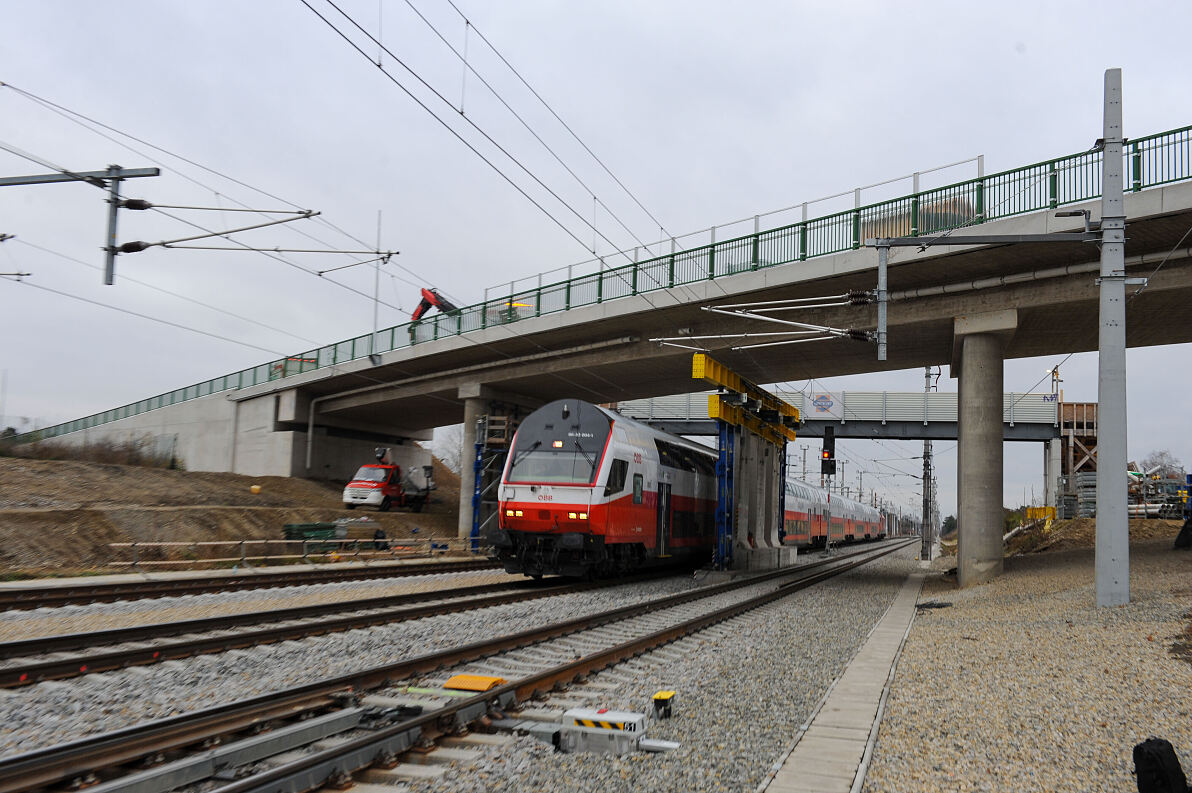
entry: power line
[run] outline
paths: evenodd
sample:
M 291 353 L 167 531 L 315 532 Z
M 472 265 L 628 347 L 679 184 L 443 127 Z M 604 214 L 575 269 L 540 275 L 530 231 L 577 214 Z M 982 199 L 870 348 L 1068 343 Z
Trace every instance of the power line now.
M 510 70 L 527 89 L 534 95 L 551 114 L 617 184 L 660 229 L 667 238 L 671 236 L 664 226 L 620 180 L 571 128 L 546 101 L 525 79 L 518 71 L 462 12 L 452 0 L 448 0 L 448 4 L 452 7 L 461 18 L 465 20 L 487 46 Z
M 195 299 L 179 293 L 174 292 L 128 276 L 122 278 L 138 285 L 200 306 L 226 315 L 308 343 L 318 345 L 317 341 L 293 333 Z M 34 243 L 29 242 L 23 239 L 18 239 L 22 244 L 92 269 L 102 271 L 103 268 Z
M 281 357 L 287 356 L 275 350 L 195 328 L 145 314 L 58 290 L 53 288 L 27 281 L 4 278 L 10 282 L 23 284 L 30 287 L 82 302 L 116 311 L 212 338 L 247 347 Z
M 257 193 L 300 210 L 299 205 L 261 188 L 257 187 L 119 129 L 8 83 L 0 82 L 0 87 L 6 87 L 27 99 L 103 138 L 160 165 L 164 165 L 161 161 L 88 125 L 97 126 L 133 141 L 206 172 Z M 315 221 L 366 247 L 367 243 L 331 222 L 325 217 L 321 216 Z M 205 190 L 209 190 L 218 197 L 221 193 L 181 171 L 176 171 L 180 177 Z M 329 244 L 299 228 L 290 228 L 295 233 L 331 248 Z M 395 262 L 397 266 L 424 283 L 431 282 L 402 264 Z M 230 196 L 225 196 L 242 207 L 248 207 L 245 203 Z
M 382 64 L 375 63 L 361 48 L 306 0 L 299 0 L 359 53 L 375 66 L 419 105 L 430 114 L 486 163 L 496 171 L 586 250 L 587 245 L 516 184 L 449 125 L 437 114 L 394 77 Z M 495 147 L 560 204 L 614 248 L 618 247 L 580 213 L 539 178 L 526 166 L 486 132 L 466 116 L 460 116 L 466 123 Z M 450 101 L 348 14 L 332 0 L 325 1 L 365 36 L 380 47 L 396 62 L 437 98 L 449 107 L 454 108 Z
M 474 75 L 492 94 L 552 156 L 600 206 L 604 207 L 611 217 L 642 247 L 646 244 L 621 219 L 611 208 L 597 197 L 595 192 L 563 160 L 542 138 L 531 126 L 468 61 L 466 55 L 466 37 L 465 41 L 465 53 L 461 55 L 447 39 L 409 0 L 404 1 L 414 12 L 458 59 L 462 61 L 466 70 Z M 465 18 L 466 29 L 471 30 L 471 22 Z M 462 96 L 459 111 L 464 114 Z M 554 111 L 543 102 L 548 110 Z M 500 56 L 490 45 L 490 49 Z
M 323 278 L 316 273 L 305 268 L 280 256 L 275 256 L 262 249 L 255 249 L 248 245 L 232 238 L 226 238 L 231 242 L 241 246 L 247 252 L 259 253 L 284 264 L 306 274 L 332 284 L 373 301 L 373 296 L 342 283 L 328 278 Z M 180 222 L 209 233 L 215 234 L 212 230 L 194 222 L 161 210 L 154 209 L 161 214 Z M 390 308 L 397 308 L 385 301 L 378 301 L 383 305 Z

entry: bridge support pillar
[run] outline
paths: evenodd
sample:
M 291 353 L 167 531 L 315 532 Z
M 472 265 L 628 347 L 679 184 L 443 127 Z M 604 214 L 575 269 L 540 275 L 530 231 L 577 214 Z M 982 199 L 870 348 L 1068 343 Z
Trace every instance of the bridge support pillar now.
M 753 432 L 741 432 L 735 479 L 737 483 L 735 536 L 734 541 L 734 569 L 745 571 L 768 570 L 794 562 L 795 552 L 794 548 L 783 548 L 778 537 L 779 515 L 780 462 L 778 448 Z
M 1054 507 L 1058 510 L 1060 506 L 1060 500 L 1061 454 L 1062 442 L 1060 438 L 1055 438 L 1046 442 L 1044 448 L 1044 474 L 1045 506 Z
M 987 582 L 999 576 L 1003 569 L 1003 360 L 1003 344 L 1017 326 L 1016 311 L 1011 310 L 959 317 L 955 320 L 952 375 L 959 378 L 958 415 L 958 577 L 961 588 Z
M 460 460 L 460 482 L 459 505 L 458 538 L 463 539 L 470 537 L 473 526 L 473 502 L 475 486 L 475 446 L 477 439 L 477 420 L 488 412 L 488 401 L 480 397 L 463 398 L 464 408 Z

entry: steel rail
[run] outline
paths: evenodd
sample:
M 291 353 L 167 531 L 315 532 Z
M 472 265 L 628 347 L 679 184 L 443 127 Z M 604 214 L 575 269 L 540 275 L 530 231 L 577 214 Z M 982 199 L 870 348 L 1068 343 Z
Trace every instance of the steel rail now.
M 28 609 L 124 600 L 145 599 L 234 590 L 244 590 L 370 579 L 480 570 L 498 568 L 499 564 L 486 559 L 458 562 L 434 562 L 414 564 L 385 564 L 290 572 L 219 575 L 191 578 L 99 584 L 88 584 L 15 588 L 0 588 L 0 609 Z
M 863 551 L 701 588 L 509 635 L 427 654 L 216 707 L 134 725 L 127 728 L 0 759 L 0 793 L 19 793 L 78 778 L 101 769 L 127 764 L 149 754 L 173 751 L 286 715 L 295 715 L 328 706 L 337 695 L 370 690 L 453 664 L 465 663 L 546 640 L 778 578 L 797 575 L 861 557 L 858 565 L 916 542 L 912 540 L 905 542 L 892 541 L 893 546 Z M 470 713 L 479 701 L 497 698 L 507 687 L 461 701 L 452 713 L 471 703 Z
M 0 642 L 0 660 L 111 645 L 134 641 L 142 641 L 272 622 L 279 622 L 359 610 L 388 608 L 435 599 L 449 599 L 489 595 L 514 590 L 542 589 L 538 582 L 511 582 L 479 585 L 454 589 L 445 589 L 315 604 L 158 623 L 140 624 L 134 626 L 96 631 L 48 635 L 31 638 Z
M 0 667 L 0 688 L 14 688 L 49 680 L 61 680 L 89 674 L 298 639 L 378 625 L 394 623 L 603 588 L 657 578 L 659 572 L 612 581 L 558 583 L 522 581 L 357 600 L 144 625 L 93 632 L 49 636 L 0 643 L 0 659 L 21 658 L 18 663 Z M 314 622 L 281 625 L 227 634 L 188 637 L 184 635 L 218 631 L 264 623 L 280 623 L 329 615 L 339 615 Z M 90 651 L 66 657 L 22 657 L 35 653 L 41 655 L 80 649 Z M 139 642 L 139 646 L 128 648 L 95 649 L 126 642 Z M 437 601 L 410 605 L 413 601 Z

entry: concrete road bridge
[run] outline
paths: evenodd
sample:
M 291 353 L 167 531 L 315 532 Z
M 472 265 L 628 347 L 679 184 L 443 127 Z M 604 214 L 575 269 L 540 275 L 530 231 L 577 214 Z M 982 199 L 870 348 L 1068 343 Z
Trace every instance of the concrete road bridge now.
M 608 403 L 685 392 L 691 389 L 691 350 L 649 341 L 654 338 L 684 336 L 742 375 L 760 383 L 949 364 L 960 381 L 960 421 L 998 421 L 966 409 L 978 391 L 1001 393 L 1003 360 L 1097 349 L 1099 249 L 1092 243 L 952 245 L 938 235 L 978 225 L 982 234 L 1030 234 L 1083 230 L 1081 217 L 1057 217 L 1057 209 L 1085 211 L 1098 222 L 1101 152 L 1088 151 L 771 229 L 539 285 L 459 310 L 328 345 L 39 431 L 22 439 L 52 438 L 81 443 L 93 439 L 172 435 L 188 469 L 343 478 L 379 444 L 396 445 L 409 461 L 421 455 L 407 440 L 428 438 L 432 428 L 464 421 L 467 443 L 479 415 L 522 412 L 562 396 Z M 1192 225 L 1192 126 L 1130 140 L 1124 152 L 1127 274 L 1151 279 L 1127 304 L 1127 344 L 1137 346 L 1192 342 L 1192 247 L 1186 233 Z M 773 326 L 705 311 L 720 304 L 809 297 L 875 290 L 878 254 L 863 245 L 867 236 L 932 235 L 922 248 L 898 248 L 889 255 L 889 359 L 878 362 L 873 344 L 849 339 L 737 350 L 732 339 L 694 338 L 774 330 Z M 806 310 L 798 320 L 837 328 L 874 329 L 877 307 L 845 305 Z M 982 486 L 1001 488 L 1001 472 L 965 466 L 961 473 Z

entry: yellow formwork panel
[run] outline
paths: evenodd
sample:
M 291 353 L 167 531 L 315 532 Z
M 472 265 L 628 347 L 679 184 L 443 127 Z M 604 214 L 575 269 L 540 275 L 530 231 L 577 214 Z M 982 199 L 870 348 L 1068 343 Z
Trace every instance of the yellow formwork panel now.
M 716 386 L 725 388 L 738 393 L 742 393 L 758 400 L 764 408 L 777 411 L 779 415 L 791 417 L 797 421 L 801 418 L 798 409 L 761 388 L 704 353 L 693 354 L 692 379 L 702 380 Z
M 734 425 L 744 427 L 755 433 L 767 441 L 776 445 L 788 440 L 793 441 L 797 439 L 795 431 L 779 424 L 764 422 L 740 408 L 724 401 L 723 396 L 718 394 L 711 394 L 708 399 L 708 413 L 710 418 L 721 420 Z
M 443 687 L 449 689 L 484 692 L 505 684 L 506 680 L 500 677 L 463 674 L 457 674 L 448 679 Z

